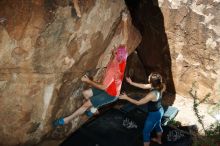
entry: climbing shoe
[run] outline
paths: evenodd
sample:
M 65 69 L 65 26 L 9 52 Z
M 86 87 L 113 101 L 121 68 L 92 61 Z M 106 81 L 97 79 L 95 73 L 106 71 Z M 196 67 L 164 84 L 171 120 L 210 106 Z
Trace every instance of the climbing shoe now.
M 87 117 L 89 117 L 89 118 L 93 116 L 93 112 L 92 114 L 91 110 L 87 110 L 86 112 L 85 110 L 85 115 L 86 113 Z
M 53 126 L 55 127 L 59 126 L 63 126 L 65 123 L 64 122 L 64 118 L 60 118 L 58 119 L 53 122 Z
M 90 118 L 91 117 L 96 113 L 97 113 L 98 109 L 94 107 L 92 107 L 84 113 Z

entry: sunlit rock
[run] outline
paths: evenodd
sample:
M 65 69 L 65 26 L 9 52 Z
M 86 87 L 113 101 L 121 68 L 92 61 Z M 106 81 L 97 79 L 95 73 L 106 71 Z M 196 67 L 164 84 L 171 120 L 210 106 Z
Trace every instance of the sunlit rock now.
M 52 127 L 52 121 L 61 116 L 67 116 L 81 105 L 83 101 L 81 91 L 84 86 L 80 80 L 81 76 L 87 73 L 95 75 L 98 67 L 104 68 L 106 64 L 99 64 L 99 62 L 108 62 L 108 56 L 112 53 L 110 51 L 114 45 L 119 45 L 122 40 L 122 35 L 121 30 L 122 26 L 121 19 L 121 12 L 127 9 L 124 1 L 107 1 L 100 0 L 80 1 L 79 6 L 81 13 L 81 18 L 77 17 L 76 12 L 71 1 L 56 0 L 54 1 L 47 0 L 29 1 L 15 1 L 1 0 L 0 3 L 0 79 L 0 117 L 1 121 L 0 132 L 0 145 L 33 145 L 41 141 L 44 136 L 50 138 Z M 141 36 L 131 23 L 131 19 L 129 16 L 129 26 L 128 24 L 129 34 L 128 49 L 130 53 L 137 47 L 141 39 Z M 69 132 L 73 131 L 81 124 L 79 119 L 76 119 L 74 124 L 65 131 L 64 136 L 67 136 Z

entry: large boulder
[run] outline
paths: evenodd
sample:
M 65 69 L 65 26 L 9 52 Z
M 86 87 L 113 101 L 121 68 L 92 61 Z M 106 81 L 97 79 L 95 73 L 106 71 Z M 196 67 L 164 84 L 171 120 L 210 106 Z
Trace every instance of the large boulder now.
M 96 68 L 100 68 L 105 67 L 110 57 L 111 51 L 114 45 L 118 45 L 122 40 L 122 33 L 121 12 L 127 9 L 124 1 L 118 0 L 93 0 L 87 1 L 83 0 L 79 0 L 79 5 L 82 13 L 82 17 L 78 18 L 74 8 L 70 2 L 61 0 L 15 1 L 1 0 L 0 3 L 0 79 L 0 117 L 1 121 L 0 130 L 0 145 L 32 145 L 37 143 L 52 130 L 51 122 L 55 119 L 61 116 L 67 116 L 78 108 L 82 103 L 82 98 L 81 93 L 83 86 L 80 77 L 86 73 L 96 72 Z M 132 26 L 130 16 L 129 18 L 129 34 L 128 47 L 130 53 L 138 46 L 141 39 L 139 32 Z M 79 120 L 69 128 L 70 132 L 77 128 Z
M 176 90 L 177 93 L 184 96 L 189 96 L 189 92 L 194 85 L 197 91 L 198 98 L 202 99 L 209 93 L 211 94 L 209 98 L 210 102 L 215 102 L 219 101 L 220 97 L 220 29 L 220 0 L 194 0 L 196 1 L 186 0 L 173 1 L 167 0 L 159 0 L 159 5 L 162 11 L 164 18 L 164 23 L 169 45 L 172 63 L 172 68 L 173 78 Z
M 147 75 L 154 71 L 160 72 L 162 74 L 167 85 L 167 90 L 171 96 L 167 98 L 169 104 L 172 104 L 175 99 L 175 92 L 186 97 L 190 97 L 189 93 L 192 88 L 197 91 L 197 98 L 202 99 L 210 93 L 209 100 L 211 103 L 216 102 L 220 99 L 220 46 L 220 0 L 214 0 L 150 0 L 146 1 L 144 0 L 136 1 L 130 0 L 126 0 L 128 6 L 134 21 L 135 26 L 139 29 L 142 36 L 142 41 L 137 50 L 140 61 L 144 68 Z M 138 76 L 146 76 L 142 74 L 138 74 Z M 130 69 L 135 71 L 135 68 Z

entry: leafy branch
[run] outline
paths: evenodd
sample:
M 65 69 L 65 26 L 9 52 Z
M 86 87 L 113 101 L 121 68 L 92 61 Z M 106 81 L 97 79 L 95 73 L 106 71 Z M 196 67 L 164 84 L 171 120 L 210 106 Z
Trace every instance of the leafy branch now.
M 205 127 L 203 122 L 204 116 L 200 115 L 199 112 L 198 108 L 200 104 L 205 102 L 209 98 L 211 94 L 210 93 L 206 94 L 204 98 L 203 99 L 199 101 L 196 88 L 196 82 L 194 82 L 193 81 L 192 86 L 189 92 L 190 95 L 193 99 L 193 109 L 198 121 L 202 127 L 205 133 L 206 133 Z
M 189 92 L 190 95 L 193 99 L 193 109 L 198 121 L 201 125 L 205 133 L 205 136 L 200 137 L 199 140 L 194 141 L 194 142 L 193 146 L 199 146 L 203 145 L 212 146 L 217 146 L 220 141 L 220 123 L 218 122 L 214 123 L 208 128 L 206 130 L 203 122 L 204 116 L 200 115 L 199 112 L 198 108 L 200 104 L 206 102 L 210 96 L 211 95 L 210 93 L 206 94 L 202 100 L 199 100 L 197 93 L 197 91 L 196 82 L 194 82 L 193 81 L 192 86 Z

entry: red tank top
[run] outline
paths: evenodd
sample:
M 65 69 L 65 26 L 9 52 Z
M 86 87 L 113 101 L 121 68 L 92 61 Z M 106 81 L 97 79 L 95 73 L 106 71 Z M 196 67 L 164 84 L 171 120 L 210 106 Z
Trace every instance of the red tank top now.
M 113 80 L 111 84 L 110 84 L 106 90 L 107 93 L 112 96 L 118 96 L 120 94 L 120 90 L 121 88 L 122 82 L 124 75 L 124 73 L 126 65 L 126 60 L 122 60 L 120 64 L 117 64 L 119 65 L 115 67 L 117 67 L 111 75 L 113 76 Z

